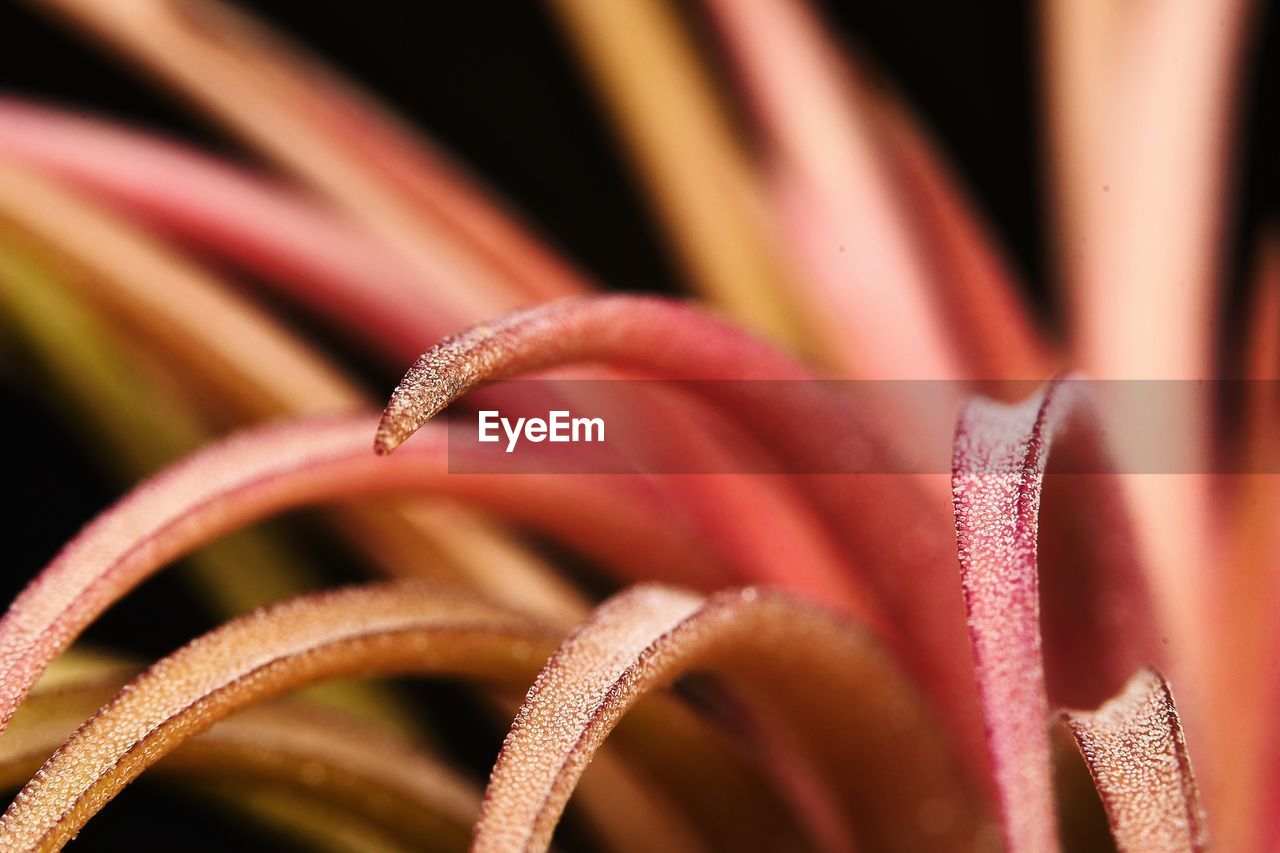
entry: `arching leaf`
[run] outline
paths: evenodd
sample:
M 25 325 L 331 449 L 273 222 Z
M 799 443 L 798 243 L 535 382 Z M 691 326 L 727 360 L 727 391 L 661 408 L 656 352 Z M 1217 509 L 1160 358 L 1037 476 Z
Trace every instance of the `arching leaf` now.
M 838 797 L 850 831 L 871 850 L 896 845 L 933 849 L 969 849 L 977 827 L 972 791 L 965 786 L 938 731 L 901 675 L 855 626 L 786 596 L 751 589 L 727 592 L 708 598 L 659 587 L 640 587 L 613 598 L 569 638 L 543 670 L 518 715 L 495 766 L 473 842 L 474 850 L 539 850 L 547 848 L 559 817 L 591 757 L 630 708 L 645 694 L 695 670 L 721 675 L 795 724 L 795 745 L 821 772 Z
M 1124 853 L 1144 851 L 1206 851 L 1209 835 L 1179 716 L 1169 685 L 1152 669 L 1139 670 L 1121 693 L 1094 711 L 1064 711 L 1061 716 L 1075 738 L 1101 796 L 1118 848 Z

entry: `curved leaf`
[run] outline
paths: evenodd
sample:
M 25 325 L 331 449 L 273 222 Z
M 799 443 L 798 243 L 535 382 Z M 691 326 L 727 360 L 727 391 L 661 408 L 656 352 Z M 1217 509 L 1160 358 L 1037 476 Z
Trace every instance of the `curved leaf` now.
M 645 0 L 620 0 L 604 5 L 587 0 L 557 0 L 552 6 L 602 94 L 648 188 L 650 196 L 696 288 L 751 328 L 791 348 L 810 349 L 813 337 L 805 334 L 808 318 L 799 316 L 790 298 L 793 286 L 770 236 L 758 178 L 701 58 L 674 11 Z
M 233 422 L 290 413 L 348 411 L 361 406 L 363 394 L 295 336 L 212 275 L 100 207 L 32 173 L 0 163 L 0 220 L 66 265 L 67 280 L 108 311 L 142 342 L 163 354 L 165 366 L 216 401 L 216 414 Z M 476 521 L 461 525 L 434 525 L 426 515 L 407 519 L 400 513 L 351 509 L 341 519 L 343 530 L 396 574 L 420 574 L 423 555 L 432 555 L 437 562 L 466 560 L 465 569 L 483 573 L 487 557 L 506 543 Z M 536 575 L 542 566 L 531 556 L 506 546 L 509 563 L 523 558 L 527 574 Z M 449 551 L 435 546 L 449 541 Z
M 1047 724 L 1050 702 L 1045 675 L 1046 653 L 1042 648 L 1040 577 L 1037 556 L 1041 498 L 1050 446 L 1080 402 L 1075 384 L 1058 380 L 1021 404 L 1002 404 L 978 397 L 963 410 L 957 426 L 953 466 L 953 485 L 957 544 L 971 640 L 1006 843 L 1010 851 L 1043 851 L 1057 849 Z M 1104 621 L 1072 625 L 1064 632 L 1087 644 L 1050 657 L 1049 664 L 1088 673 L 1083 691 L 1116 682 L 1153 654 L 1157 646 L 1141 578 L 1129 548 L 1098 549 L 1094 579 L 1086 572 L 1067 576 L 1068 602 L 1053 602 L 1076 619 L 1102 613 Z M 1084 597 L 1081 608 L 1070 610 L 1072 600 Z
M 770 380 L 771 393 L 762 397 L 743 382 L 699 382 L 696 389 L 772 451 L 807 471 L 830 465 L 830 435 L 860 440 L 873 454 L 891 446 L 884 437 L 890 433 L 874 408 L 851 406 L 849 400 L 827 392 L 802 365 L 735 328 L 681 304 L 657 298 L 610 296 L 564 300 L 485 324 L 448 339 L 422 355 L 401 381 L 384 411 L 374 442 L 375 452 L 388 453 L 456 399 L 483 382 L 569 363 L 597 362 L 676 380 Z M 877 611 L 894 629 L 892 640 L 944 711 L 944 717 L 977 761 L 984 755 L 969 656 L 966 652 L 958 577 L 946 568 L 953 545 L 947 532 L 942 482 L 936 497 L 920 482 L 943 478 L 884 476 L 808 476 L 799 478 L 817 510 L 867 575 L 855 578 L 876 596 Z
M 57 0 L 43 5 L 112 43 L 223 123 L 250 144 L 360 217 L 434 285 L 434 296 L 454 315 L 470 321 L 529 299 L 561 296 L 586 289 L 580 279 L 455 173 L 455 168 L 436 152 L 430 151 L 379 107 L 312 58 L 250 18 L 215 0 L 177 3 L 103 4 L 81 0 Z
M 900 195 L 912 221 L 912 235 L 928 263 L 933 295 L 949 319 L 946 330 L 962 356 L 963 376 L 998 390 L 1000 380 L 1045 380 L 1052 372 L 1055 357 L 1035 321 L 1021 287 L 976 208 L 965 195 L 942 156 L 935 139 L 930 137 L 905 102 L 885 91 L 864 85 L 873 113 L 881 154 L 892 171 Z
M 380 455 L 390 452 L 440 411 L 481 383 L 574 363 L 598 363 L 637 370 L 672 379 L 813 379 L 813 373 L 741 331 L 670 300 L 627 295 L 563 300 L 488 322 L 442 341 L 419 357 L 390 397 L 373 446 Z
M 29 164 L 127 213 L 130 217 L 203 252 L 222 257 L 263 280 L 273 282 L 306 306 L 322 310 L 373 348 L 399 361 L 418 354 L 423 341 L 435 339 L 463 325 L 441 307 L 418 273 L 394 253 L 363 233 L 357 223 L 326 209 L 291 188 L 231 166 L 173 142 L 100 119 L 92 119 L 17 100 L 0 98 L 0 156 Z
M 207 426 L 193 410 L 192 402 L 160 378 L 126 341 L 71 294 L 55 274 L 4 240 L 0 240 L 0 310 L 30 350 L 41 375 L 62 391 L 58 414 L 75 426 L 89 425 L 81 440 L 114 480 L 128 484 L 190 451 L 210 437 Z M 238 613 L 304 590 L 308 575 L 296 553 L 268 534 L 247 531 L 198 557 L 192 566 L 211 603 L 223 613 Z
M 318 288 L 321 302 L 348 322 L 374 316 L 381 318 L 373 335 L 381 342 L 419 340 L 441 322 L 439 310 L 418 304 L 415 288 L 375 246 L 364 246 L 352 229 L 293 198 L 152 141 L 28 107 L 0 104 L 0 151 L 7 147 L 23 159 L 47 167 L 136 210 L 139 206 L 167 230 L 185 228 L 206 244 L 224 245 L 261 274 L 300 275 L 309 300 Z M 842 557 L 826 546 L 818 519 L 810 520 L 797 500 L 785 496 L 777 478 L 686 477 L 678 489 L 665 486 L 687 507 L 707 539 L 734 547 L 730 562 L 750 570 L 739 580 L 760 582 L 777 574 L 777 561 L 764 556 L 783 552 L 804 569 L 784 575 L 793 588 L 834 600 L 851 598 Z M 459 565 L 483 564 L 493 535 L 468 534 L 473 524 L 427 524 L 429 531 L 448 530 L 449 536 L 434 536 L 434 552 Z M 356 532 L 361 544 L 382 563 L 417 565 L 421 542 L 396 549 L 386 545 L 406 537 L 383 531 L 367 533 L 368 519 Z M 454 541 L 466 539 L 470 548 L 453 548 Z M 703 440 L 704 453 L 719 450 Z M 767 523 L 749 523 L 756 514 Z
M 276 281 L 303 302 L 323 309 L 381 349 L 416 355 L 422 342 L 457 328 L 421 290 L 416 274 L 392 254 L 360 234 L 358 228 L 296 194 L 144 134 L 26 104 L 0 99 L 0 152 L 49 171 L 205 251 L 216 252 L 268 280 Z M 827 561 L 810 530 L 793 530 L 801 510 L 776 500 L 777 479 L 686 478 L 679 490 L 685 504 L 705 519 L 709 539 L 742 542 L 745 533 L 758 532 L 761 542 L 743 543 L 739 557 L 762 571 L 777 565 L 756 557 L 771 549 L 791 553 L 796 563 L 813 567 L 814 589 L 823 590 L 819 568 Z M 773 525 L 741 523 L 754 502 Z M 446 554 L 458 531 L 435 545 Z M 740 534 L 726 539 L 721 532 L 727 522 Z M 376 538 L 363 537 L 366 548 L 377 545 Z M 472 536 L 478 550 L 484 537 Z M 742 579 L 761 581 L 767 574 Z M 466 564 L 466 554 L 454 560 Z
M 634 489 L 609 488 L 608 478 L 515 476 L 447 476 L 446 437 L 440 432 L 410 445 L 394 465 L 367 452 L 371 417 L 302 421 L 248 433 L 211 447 L 146 483 L 84 530 L 20 595 L 0 622 L 0 723 L 8 719 L 27 690 L 51 660 L 115 600 L 166 563 L 221 534 L 273 512 L 307 504 L 379 494 L 400 494 L 428 488 L 504 510 L 563 537 L 606 563 L 645 577 L 657 570 L 710 585 L 722 577 L 697 543 L 684 535 Z M 509 573 L 499 577 L 491 573 L 470 579 L 517 607 L 551 613 L 568 622 L 578 611 L 562 588 L 548 588 Z
M 894 845 L 920 849 L 966 849 L 974 843 L 977 810 L 939 734 L 905 680 L 856 627 L 786 596 L 752 589 L 722 593 L 707 599 L 662 587 L 640 587 L 613 598 L 563 644 L 538 677 L 514 723 L 495 766 L 473 840 L 473 850 L 544 850 L 578 779 L 600 745 L 639 698 L 693 670 L 722 674 L 763 706 L 776 708 L 796 724 L 795 743 L 838 794 L 851 831 L 872 850 Z
M 187 366 L 189 376 L 220 390 L 229 403 L 242 413 L 276 415 L 288 412 L 344 411 L 358 406 L 362 397 L 346 379 L 284 327 L 229 291 L 210 273 L 176 255 L 108 213 L 34 173 L 9 164 L 0 164 L 0 222 L 29 238 L 80 275 L 67 278 L 151 339 L 162 342 L 171 358 Z
M 456 849 L 468 833 L 479 806 L 479 790 L 384 727 L 372 726 L 346 714 L 290 703 L 276 703 L 238 713 L 188 742 L 162 760 L 156 770 L 194 780 L 227 779 L 240 783 L 271 783 L 300 793 L 312 808 L 339 810 L 375 822 L 399 837 L 403 844 L 431 845 L 433 849 Z M 16 716 L 0 744 L 0 787 L 20 786 L 91 715 L 118 693 L 128 676 L 101 669 L 49 688 L 37 688 Z
M 1062 717 L 1074 736 L 1103 801 L 1117 846 L 1124 853 L 1143 851 L 1204 851 L 1208 843 L 1207 826 L 1178 713 L 1168 683 L 1152 669 L 1139 671 L 1120 694 L 1094 711 L 1063 711 Z
M 166 366 L 181 365 L 182 380 L 216 395 L 219 415 L 231 419 L 275 416 L 291 412 L 342 411 L 359 407 L 362 398 L 360 392 L 285 328 L 227 289 L 208 272 L 184 260 L 105 211 L 35 175 L 8 165 L 0 165 L 0 220 L 67 265 L 68 278 L 138 336 L 164 353 Z M 438 538 L 484 538 L 483 546 L 493 539 L 465 529 L 436 530 L 389 515 L 355 511 L 343 524 L 358 541 L 411 538 L 420 552 Z M 392 567 L 404 573 L 406 563 L 402 555 Z
M 464 593 L 439 586 L 401 583 L 340 591 L 287 602 L 234 621 L 183 648 L 139 676 L 65 744 L 22 791 L 0 821 L 0 847 L 56 849 L 73 837 L 90 817 L 142 771 L 179 744 L 249 704 L 319 680 L 346 675 L 411 672 L 461 674 L 516 683 L 529 675 L 554 644 L 558 632 Z
M 274 773 L 270 749 L 258 759 L 215 751 L 207 756 L 186 740 L 234 710 L 295 686 L 334 676 L 424 672 L 492 680 L 507 688 L 524 685 L 560 633 L 460 590 L 406 583 L 340 591 L 289 602 L 243 617 L 193 642 L 136 679 L 49 761 L 0 823 L 0 844 L 12 841 L 14 833 L 45 833 L 43 845 L 55 848 L 123 785 L 179 744 L 208 765 L 228 764 L 250 772 L 255 760 L 266 760 L 265 774 Z M 703 827 L 725 839 L 772 838 L 792 848 L 795 836 L 768 785 L 742 777 L 742 764 L 717 733 L 677 703 L 655 703 L 623 741 L 627 762 L 602 754 L 583 794 L 583 811 L 613 849 L 644 851 L 659 839 L 664 849 L 701 850 L 696 832 Z M 734 811 L 728 826 L 718 796 L 727 796 L 750 813 Z M 415 831 L 414 827 L 384 823 L 382 830 Z M 667 786 L 682 798 L 670 801 L 659 792 Z M 339 757 L 357 747 L 329 746 Z M 352 795 L 334 787 L 336 799 Z M 653 746 L 659 731 L 667 741 Z M 692 760 L 699 762 L 691 773 L 685 764 Z M 274 735 L 290 742 L 287 731 Z M 339 788 L 351 780 L 334 779 Z

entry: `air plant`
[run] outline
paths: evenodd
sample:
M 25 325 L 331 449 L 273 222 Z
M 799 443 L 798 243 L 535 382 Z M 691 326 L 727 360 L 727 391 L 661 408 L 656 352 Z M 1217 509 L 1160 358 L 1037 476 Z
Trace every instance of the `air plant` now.
M 134 487 L 39 570 L 0 621 L 0 776 L 21 789 L 0 821 L 3 849 L 59 849 L 145 770 L 190 780 L 197 793 L 324 848 L 546 850 L 567 809 L 581 831 L 570 843 L 620 849 L 1045 850 L 1086 846 L 1099 811 L 1120 850 L 1265 850 L 1280 844 L 1280 746 L 1269 720 L 1279 701 L 1273 622 L 1277 585 L 1274 374 L 1280 361 L 1280 254 L 1264 242 L 1247 329 L 1219 329 L 1232 107 L 1251 10 L 1246 2 L 1121 4 L 1044 0 L 1046 114 L 1067 342 L 1044 333 L 988 231 L 911 110 L 835 46 L 800 0 L 702 0 L 717 55 L 701 55 L 676 11 L 660 0 L 558 0 L 552 5 L 608 105 L 697 296 L 686 300 L 604 292 L 418 134 L 316 60 L 220 0 L 45 0 L 36 5 L 114 49 L 276 167 L 269 175 L 118 124 L 12 98 L 0 100 L 0 313 L 83 431 L 107 449 Z M 569 474 L 526 453 L 502 466 L 454 441 L 437 416 L 472 405 L 527 407 L 574 394 L 574 381 L 631 384 L 640 378 L 669 384 L 637 417 L 662 417 L 661 448 L 632 437 L 609 446 L 609 473 Z M 84 648 L 80 635 L 139 584 L 187 555 L 230 620 L 150 666 Z M 1160 424 L 1192 458 L 1178 474 L 1123 469 L 1112 422 L 1080 379 L 1202 380 L 1234 371 L 1251 379 L 1235 418 L 1190 397 Z M 475 727 L 509 730 L 486 781 L 449 763 L 450 721 L 426 728 L 394 691 L 347 679 L 409 674 L 459 682 Z M 324 592 L 293 542 L 255 525 L 286 510 L 325 505 L 323 517 L 383 579 Z M 813 438 L 817 425 L 880 461 L 947 433 L 945 470 L 827 471 Z M 405 375 L 386 405 L 293 321 L 306 314 Z M 928 410 L 834 395 L 824 380 L 936 380 L 945 404 Z M 747 109 L 737 128 L 715 79 L 728 80 Z M 1084 460 L 1084 477 L 1050 473 L 1050 459 Z M 1226 455 L 1246 474 L 1208 476 Z M 764 459 L 770 474 L 733 467 Z

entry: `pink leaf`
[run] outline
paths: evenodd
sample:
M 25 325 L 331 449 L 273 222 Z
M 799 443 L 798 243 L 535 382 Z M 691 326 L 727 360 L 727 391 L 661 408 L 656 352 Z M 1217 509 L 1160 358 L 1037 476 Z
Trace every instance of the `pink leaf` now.
M 166 775 L 195 782 L 225 779 L 238 786 L 263 784 L 297 792 L 313 807 L 357 816 L 408 845 L 430 844 L 433 850 L 454 850 L 464 842 L 479 806 L 480 792 L 471 782 L 383 726 L 372 725 L 354 716 L 297 702 L 279 701 L 236 714 L 167 755 L 155 770 Z M 84 721 L 112 699 L 136 672 L 131 666 L 129 673 L 99 670 L 51 688 L 37 687 L 0 741 L 0 784 L 13 789 L 20 788 Z
M 223 257 L 265 281 L 276 284 L 300 302 L 323 311 L 393 359 L 416 356 L 422 342 L 455 330 L 463 321 L 450 316 L 437 297 L 436 285 L 363 231 L 356 221 L 320 206 L 298 192 L 157 137 L 112 124 L 14 100 L 0 100 L 0 155 L 32 165 L 106 202 L 151 227 L 201 251 Z
M 932 296 L 927 266 L 913 242 L 911 228 L 877 149 L 863 93 L 851 84 L 844 63 L 806 8 L 792 0 L 760 0 L 750 3 L 716 0 L 708 3 L 765 132 L 776 185 L 775 204 L 789 249 L 812 286 L 810 315 L 823 326 L 827 344 L 838 351 L 839 365 L 848 375 L 878 379 L 944 379 L 956 377 L 959 366 L 938 301 Z
M 965 196 L 934 143 L 905 104 L 886 92 L 866 86 L 867 96 L 871 99 L 882 156 L 893 172 L 898 192 L 913 224 L 912 233 L 929 266 L 933 293 L 950 319 L 946 329 L 961 355 L 964 376 L 984 383 L 1001 380 L 1044 379 L 1052 372 L 1052 357 L 1027 305 L 1022 290 L 974 206 Z
M 959 555 L 971 640 L 1007 847 L 1012 851 L 1043 851 L 1057 848 L 1047 723 L 1050 700 L 1046 686 L 1045 656 L 1056 649 L 1042 650 L 1040 583 L 1037 549 L 1042 491 L 1049 448 L 1080 402 L 1076 383 L 1057 381 L 1021 404 L 1006 405 L 979 398 L 964 408 L 957 427 L 953 471 L 954 504 Z M 1073 625 L 1077 642 L 1067 655 L 1050 655 L 1049 665 L 1088 673 L 1088 678 L 1067 683 L 1088 695 L 1120 679 L 1153 653 L 1155 642 L 1143 586 L 1129 547 L 1098 548 L 1098 554 L 1074 563 L 1094 561 L 1102 566 L 1091 579 L 1089 573 L 1064 578 L 1070 601 L 1083 600 L 1071 615 L 1105 614 L 1100 622 Z M 1071 607 L 1047 598 L 1055 608 Z
M 365 496 L 431 490 L 508 512 L 569 541 L 586 552 L 644 578 L 667 571 L 671 578 L 713 586 L 724 578 L 700 548 L 635 488 L 615 488 L 611 478 L 516 476 L 447 476 L 446 437 L 437 432 L 411 444 L 393 464 L 367 452 L 372 418 L 356 417 L 298 422 L 246 433 L 202 451 L 144 484 L 83 530 L 17 598 L 0 624 L 0 723 L 5 722 L 47 664 L 114 601 L 172 560 L 237 527 L 288 508 Z M 532 592 L 505 572 L 499 577 L 475 578 L 496 596 L 520 604 Z
M 452 314 L 471 320 L 534 299 L 571 294 L 587 289 L 579 278 L 457 174 L 454 166 L 426 147 L 378 105 L 316 60 L 251 18 L 215 0 L 174 4 L 102 4 L 80 0 L 58 0 L 44 5 L 112 43 L 257 148 L 358 216 L 436 285 L 438 296 Z
M 862 443 L 873 457 L 891 458 L 888 426 L 875 408 L 851 406 L 848 399 L 827 392 L 802 365 L 737 329 L 686 306 L 663 299 L 626 296 L 566 299 L 482 325 L 447 339 L 424 354 L 406 374 L 385 408 L 375 439 L 375 451 L 386 454 L 458 398 L 485 382 L 566 364 L 599 363 L 665 379 L 688 380 L 769 380 L 773 393 L 761 397 L 741 381 L 698 381 L 697 390 L 778 456 L 802 470 L 819 470 L 830 463 L 830 435 Z M 886 621 L 894 626 L 903 656 L 945 709 L 945 718 L 976 757 L 982 755 L 969 660 L 965 652 L 958 579 L 944 567 L 951 544 L 946 533 L 945 506 L 922 488 L 921 478 L 870 475 L 865 477 L 807 476 L 799 479 L 827 523 L 867 573 L 858 579 L 874 593 Z

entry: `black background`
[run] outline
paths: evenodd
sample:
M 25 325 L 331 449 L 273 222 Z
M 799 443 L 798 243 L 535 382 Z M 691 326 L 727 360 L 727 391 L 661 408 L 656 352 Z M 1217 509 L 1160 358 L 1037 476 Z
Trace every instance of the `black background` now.
M 256 0 L 244 3 L 345 71 L 425 128 L 603 282 L 622 289 L 681 290 L 679 273 L 670 262 L 606 122 L 544 7 L 536 3 L 483 0 L 476 2 Z M 1037 96 L 1034 3 L 1001 0 L 955 4 L 916 0 L 864 0 L 821 5 L 839 36 L 904 90 L 938 136 L 1000 235 L 1047 318 L 1054 316 L 1046 275 Z M 0 404 L 5 432 L 4 479 L 12 502 L 5 512 L 4 565 L 0 594 L 8 598 L 84 522 L 119 493 L 41 402 L 41 393 L 25 381 L 19 364 L 0 368 Z M 176 103 L 113 60 L 13 2 L 0 5 L 0 89 L 154 126 L 235 158 L 248 156 Z M 1232 251 L 1238 273 L 1260 221 L 1275 222 L 1280 189 L 1276 62 L 1261 46 L 1275 44 L 1275 13 L 1256 28 L 1242 115 L 1239 183 L 1242 215 Z M 78 843 L 79 849 L 106 849 L 121 843 L 189 849 L 252 849 L 265 843 L 259 835 L 211 820 L 199 807 L 145 782 L 108 808 Z M 182 584 L 167 574 L 151 582 L 90 636 L 153 656 L 163 654 L 212 625 Z

